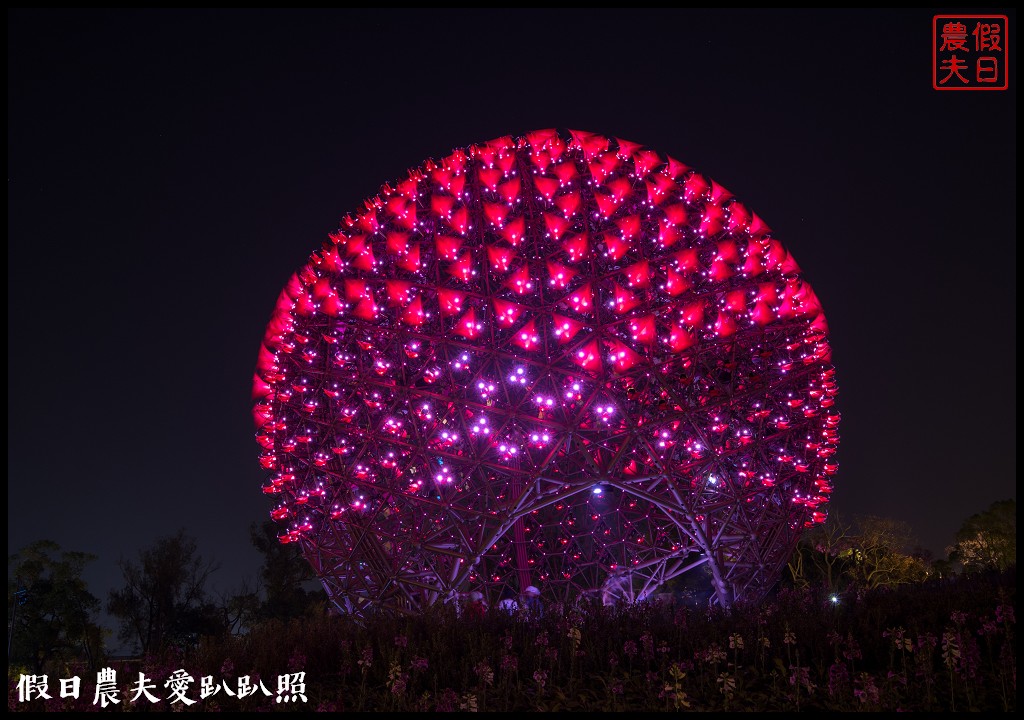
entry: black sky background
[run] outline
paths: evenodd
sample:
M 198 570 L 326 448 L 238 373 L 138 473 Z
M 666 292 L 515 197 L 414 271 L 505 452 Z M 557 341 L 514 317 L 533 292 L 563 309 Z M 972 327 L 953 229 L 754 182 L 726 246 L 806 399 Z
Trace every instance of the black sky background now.
M 722 184 L 767 221 L 800 264 L 828 315 L 843 418 L 832 513 L 880 515 L 908 521 L 924 546 L 940 557 L 964 518 L 1016 493 L 1015 12 L 1009 16 L 1010 88 L 1007 92 L 936 92 L 931 85 L 931 16 L 947 10 L 876 11 L 578 11 L 197 11 L 8 11 L 8 551 L 40 538 L 100 556 L 86 576 L 101 598 L 120 580 L 117 562 L 182 527 L 222 566 L 215 583 L 225 592 L 257 572 L 259 557 L 249 545 L 248 526 L 269 516 L 250 412 L 251 379 L 263 330 L 282 285 L 345 215 L 409 168 L 473 142 L 550 127 L 584 129 L 638 142 L 685 162 Z

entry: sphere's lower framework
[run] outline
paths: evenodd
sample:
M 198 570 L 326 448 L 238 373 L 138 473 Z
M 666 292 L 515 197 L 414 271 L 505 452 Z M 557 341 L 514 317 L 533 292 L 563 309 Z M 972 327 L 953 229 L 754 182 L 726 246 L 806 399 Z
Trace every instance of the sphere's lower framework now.
M 258 361 L 255 386 L 257 433 L 282 542 L 298 542 L 339 610 L 358 615 L 374 609 L 414 612 L 478 589 L 493 603 L 504 589 L 538 585 L 546 600 L 568 602 L 619 586 L 628 601 L 649 597 L 664 583 L 699 568 L 708 574 L 718 603 L 758 598 L 777 580 L 803 529 L 824 520 L 838 439 L 834 376 L 822 307 L 794 261 L 764 223 L 722 187 L 681 163 L 628 142 L 580 132 L 543 131 L 476 145 L 423 165 L 364 205 L 291 279 L 277 302 Z

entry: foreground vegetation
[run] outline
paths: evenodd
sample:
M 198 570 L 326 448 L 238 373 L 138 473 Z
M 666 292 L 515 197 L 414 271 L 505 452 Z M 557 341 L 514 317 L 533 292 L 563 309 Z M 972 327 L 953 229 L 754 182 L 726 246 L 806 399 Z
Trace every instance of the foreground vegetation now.
M 246 633 L 205 639 L 187 651 L 170 650 L 134 663 L 111 663 L 118 676 L 121 702 L 108 710 L 169 710 L 165 680 L 182 668 L 195 680 L 184 695 L 198 702 L 190 706 L 174 703 L 175 710 L 461 711 L 753 711 L 1016 711 L 1015 568 L 839 595 L 787 587 L 765 602 L 724 611 L 696 606 L 645 605 L 616 609 L 547 607 L 544 618 L 532 621 L 491 612 L 485 618 L 461 618 L 445 607 L 418 618 L 378 617 L 361 624 L 317 610 L 292 620 L 264 620 Z M 93 710 L 95 676 L 84 672 L 80 699 L 58 697 L 58 678 L 50 677 L 51 700 L 18 701 L 18 668 L 9 669 L 9 710 Z M 222 691 L 200 700 L 201 676 L 232 689 L 244 674 L 268 689 L 241 699 Z M 302 672 L 305 702 L 278 702 L 278 677 Z M 129 702 L 140 671 L 153 680 L 161 702 Z

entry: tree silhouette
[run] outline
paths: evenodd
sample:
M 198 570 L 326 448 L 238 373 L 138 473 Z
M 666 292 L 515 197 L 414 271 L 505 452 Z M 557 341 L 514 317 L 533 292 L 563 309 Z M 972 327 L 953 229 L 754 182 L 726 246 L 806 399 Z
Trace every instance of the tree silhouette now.
M 916 542 L 910 527 L 906 522 L 875 516 L 865 516 L 857 519 L 850 542 L 851 562 L 848 566 L 848 572 L 857 587 L 866 589 L 921 581 L 927 576 L 928 568 L 925 562 L 907 552 Z
M 265 595 L 259 614 L 264 619 L 289 619 L 301 616 L 317 604 L 326 602 L 326 595 L 322 589 L 309 591 L 303 586 L 315 579 L 311 568 L 295 544 L 281 544 L 278 539 L 278 527 L 273 521 L 267 520 L 260 524 L 253 523 L 250 528 L 251 543 L 263 555 L 263 563 L 260 573 L 260 579 Z
M 907 550 L 914 546 L 915 540 L 909 524 L 894 519 L 874 516 L 857 517 L 852 524 L 832 515 L 827 522 L 807 532 L 790 558 L 788 565 L 791 582 L 798 587 L 819 587 L 830 592 L 841 592 L 851 588 L 870 589 L 921 581 L 928 575 L 928 564 L 921 549 Z
M 219 633 L 224 629 L 223 615 L 207 597 L 205 584 L 217 566 L 198 555 L 195 540 L 179 530 L 177 534 L 157 540 L 153 546 L 140 552 L 138 561 L 122 560 L 120 564 L 125 582 L 123 587 L 110 593 L 107 610 L 121 621 L 120 638 L 134 643 L 143 654 L 155 654 L 173 645 L 178 647 L 194 645 L 200 636 Z
M 1016 504 L 1014 498 L 995 502 L 985 511 L 973 515 L 966 519 L 955 537 L 955 543 L 949 550 L 950 560 L 960 562 L 966 572 L 970 572 L 991 569 L 1005 570 L 1015 565 L 1016 545 Z
M 74 661 L 85 662 L 89 668 L 95 668 L 103 656 L 102 631 L 94 617 L 100 607 L 100 601 L 88 591 L 81 572 L 96 556 L 80 552 L 62 550 L 58 544 L 49 540 L 39 540 L 23 548 L 9 557 L 8 579 L 9 663 L 23 663 L 38 673 Z

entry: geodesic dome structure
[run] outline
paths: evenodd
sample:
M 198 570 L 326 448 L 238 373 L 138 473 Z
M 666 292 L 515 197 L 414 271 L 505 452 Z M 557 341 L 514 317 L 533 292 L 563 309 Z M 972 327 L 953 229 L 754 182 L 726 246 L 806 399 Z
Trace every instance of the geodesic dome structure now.
M 299 543 L 339 610 L 360 615 L 372 609 L 412 612 L 478 589 L 493 603 L 504 588 L 540 587 L 546 600 L 572 601 L 617 583 L 628 600 L 648 597 L 664 583 L 701 567 L 709 573 L 718 603 L 757 598 L 774 583 L 805 528 L 824 521 L 838 439 L 834 376 L 822 308 L 793 259 L 760 218 L 719 185 L 682 163 L 633 143 L 584 132 L 543 131 L 477 144 L 416 168 L 351 214 L 290 280 L 278 299 L 259 354 L 254 389 L 257 436 L 281 541 Z

